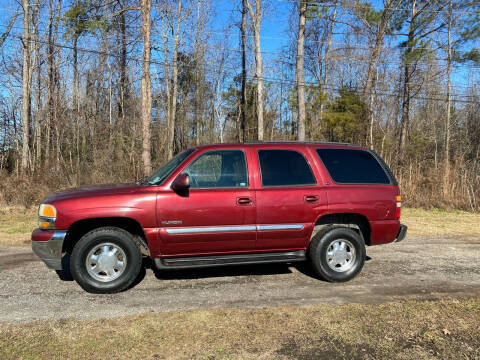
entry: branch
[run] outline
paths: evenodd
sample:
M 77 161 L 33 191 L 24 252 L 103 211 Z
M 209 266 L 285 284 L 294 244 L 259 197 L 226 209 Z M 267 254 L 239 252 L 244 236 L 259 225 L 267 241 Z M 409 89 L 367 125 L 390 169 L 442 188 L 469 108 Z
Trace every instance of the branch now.
M 250 0 L 245 0 L 246 5 L 250 15 L 253 26 L 255 27 L 256 21 L 255 22 L 255 17 L 252 6 L 250 3 Z
M 19 6 L 16 11 L 14 15 L 12 17 L 8 25 L 6 30 L 2 35 L 0 38 L 0 47 L 1 47 L 8 36 L 20 12 L 20 6 Z
M 137 11 L 141 10 L 141 7 L 127 7 L 111 13 L 112 18 L 113 17 L 116 17 L 120 15 L 125 12 L 132 10 L 137 10 Z

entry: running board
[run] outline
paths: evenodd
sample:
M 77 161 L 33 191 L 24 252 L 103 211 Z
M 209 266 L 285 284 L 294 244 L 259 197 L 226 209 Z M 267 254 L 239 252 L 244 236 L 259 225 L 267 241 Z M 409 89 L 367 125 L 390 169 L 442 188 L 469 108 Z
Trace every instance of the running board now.
M 209 267 L 220 266 L 257 264 L 268 263 L 283 263 L 305 261 L 306 259 L 306 255 L 305 251 L 294 251 L 290 252 L 261 253 L 232 255 L 217 255 L 211 256 L 189 257 L 163 258 L 153 258 L 156 267 L 160 270 L 171 269 L 183 269 Z

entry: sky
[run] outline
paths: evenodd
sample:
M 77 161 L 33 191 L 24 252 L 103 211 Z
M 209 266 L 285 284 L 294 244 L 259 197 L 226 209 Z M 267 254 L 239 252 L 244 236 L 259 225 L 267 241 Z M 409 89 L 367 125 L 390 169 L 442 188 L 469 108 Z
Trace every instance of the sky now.
M 279 57 L 279 53 L 291 42 L 291 35 L 289 34 L 290 22 L 294 4 L 294 0 L 265 0 L 267 5 L 263 16 L 261 33 L 262 39 L 262 48 L 265 65 L 265 73 L 276 71 L 273 67 L 271 63 L 274 59 Z M 234 22 L 240 21 L 240 15 L 238 7 L 239 0 L 214 0 L 213 4 L 216 15 L 211 19 L 212 37 L 221 38 L 226 31 L 230 34 L 229 39 L 229 47 L 233 49 L 239 49 L 239 39 L 238 28 Z M 467 76 L 466 67 L 461 66 L 455 68 L 453 74 L 454 92 L 459 93 L 464 93 L 468 86 L 473 86 L 478 79 Z M 18 6 L 18 0 L 0 0 L 0 34 L 4 32 L 11 17 L 15 12 Z M 12 51 L 20 51 L 20 39 L 11 37 L 4 45 L 2 50 L 4 54 L 8 54 Z M 22 14 L 19 15 L 12 31 L 12 35 L 21 35 L 23 31 L 22 24 Z M 375 8 L 380 9 L 382 6 L 382 2 L 378 0 L 374 0 L 373 4 Z M 152 36 L 152 41 L 154 46 L 156 41 L 158 45 L 159 37 Z M 67 2 L 64 0 L 62 5 L 66 7 Z M 65 42 L 60 36 L 59 42 Z M 335 39 L 340 43 L 342 39 Z M 159 54 L 154 54 L 153 57 L 161 55 Z M 84 39 L 84 44 L 88 41 Z M 229 25 L 230 29 L 226 30 Z M 397 57 L 396 61 L 400 61 Z

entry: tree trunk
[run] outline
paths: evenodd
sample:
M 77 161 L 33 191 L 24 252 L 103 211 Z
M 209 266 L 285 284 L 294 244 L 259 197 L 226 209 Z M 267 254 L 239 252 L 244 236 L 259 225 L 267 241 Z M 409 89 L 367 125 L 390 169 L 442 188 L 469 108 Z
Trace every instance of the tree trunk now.
M 242 5 L 241 28 L 241 42 L 242 64 L 241 89 L 240 116 L 239 132 L 238 137 L 239 142 L 243 142 L 246 140 L 245 135 L 247 105 L 246 101 L 247 97 L 247 92 L 246 83 L 247 79 L 246 58 L 246 15 L 247 11 L 246 0 L 242 0 Z
M 403 94 L 402 111 L 399 146 L 399 161 L 404 162 L 408 135 L 410 106 L 411 89 L 410 85 L 411 71 L 411 57 L 413 50 L 413 43 L 415 35 L 416 0 L 413 0 L 411 6 L 411 19 L 410 23 L 404 62 L 404 75 Z
M 365 84 L 364 91 L 364 98 L 369 95 L 371 91 L 374 71 L 374 68 L 377 60 L 380 53 L 380 50 L 383 44 L 383 40 L 385 35 L 386 27 L 391 18 L 392 14 L 393 14 L 392 9 L 393 2 L 399 0 L 387 0 L 384 4 L 384 8 L 376 34 L 374 47 L 370 54 Z
M 338 1 L 335 0 L 334 4 L 335 4 L 332 16 L 330 23 L 329 34 L 324 56 L 324 67 L 322 83 L 321 89 L 322 93 L 322 96 L 320 107 L 319 122 L 319 127 L 321 128 L 323 121 L 323 112 L 327 98 L 327 97 L 323 95 L 327 93 L 328 75 L 329 56 L 330 48 L 332 43 L 334 26 L 337 14 Z M 317 132 L 320 134 L 320 131 Z
M 36 40 L 33 45 L 33 59 L 32 64 L 34 64 L 36 71 L 36 111 L 34 118 L 32 150 L 32 170 L 35 171 L 35 167 L 41 164 L 40 160 L 41 150 L 40 148 L 41 144 L 41 122 L 40 120 L 42 112 L 41 83 L 41 66 L 42 62 L 40 58 L 40 43 Z M 39 8 L 39 0 L 36 0 L 34 6 L 32 13 L 33 39 L 38 40 Z M 32 80 L 33 82 L 33 73 L 31 75 Z
M 372 93 L 373 85 L 373 78 L 374 68 L 380 53 L 381 48 L 383 44 L 383 40 L 385 35 L 386 27 L 391 18 L 392 14 L 392 3 L 397 0 L 387 0 L 384 4 L 384 8 L 376 34 L 374 47 L 370 54 L 367 73 L 363 95 L 365 101 L 368 97 L 370 100 L 367 112 L 371 120 L 370 125 L 368 131 L 366 131 L 370 133 L 370 147 L 373 151 L 373 123 L 374 119 L 373 114 L 373 100 L 374 94 Z
M 30 100 L 31 102 L 30 93 L 31 88 L 30 77 L 31 72 L 30 65 L 30 47 L 31 41 L 30 36 L 30 7 L 29 0 L 23 0 L 23 26 L 24 30 L 23 43 L 23 62 L 22 85 L 22 125 L 23 129 L 22 146 L 21 167 L 22 173 L 27 170 L 29 162 L 29 149 L 30 127 Z
M 445 129 L 445 137 L 444 160 L 445 166 L 443 186 L 443 193 L 444 197 L 448 195 L 449 191 L 450 158 L 450 132 L 451 110 L 451 77 L 452 55 L 451 33 L 452 29 L 452 15 L 453 9 L 452 0 L 449 1 L 448 16 L 448 27 L 447 62 L 447 95 L 446 106 Z
M 170 82 L 170 78 L 168 66 L 169 66 L 168 51 L 168 42 L 166 25 L 164 24 L 163 44 L 164 48 L 164 71 L 165 91 L 165 95 L 166 99 L 165 103 L 166 117 L 166 123 L 167 141 L 166 145 L 167 149 L 167 158 L 169 159 L 173 156 L 169 148 L 170 146 L 170 138 L 171 108 L 171 101 Z
M 175 135 L 176 113 L 177 100 L 178 82 L 178 51 L 180 31 L 181 18 L 182 4 L 181 0 L 178 0 L 177 7 L 177 19 L 175 36 L 174 41 L 173 57 L 172 84 L 171 107 L 170 116 L 170 120 L 168 128 L 168 159 L 171 159 L 173 157 L 173 153 L 175 142 Z
M 126 23 L 126 11 L 124 11 L 124 4 L 122 1 L 121 6 L 121 12 L 119 16 L 120 26 L 121 45 L 120 58 L 120 93 L 118 107 L 118 118 L 120 122 L 119 131 L 123 134 L 123 128 L 125 125 L 125 105 L 127 101 L 129 96 L 128 92 L 127 73 L 127 46 Z
M 256 93 L 257 97 L 256 105 L 257 115 L 257 140 L 263 140 L 264 135 L 263 114 L 263 86 L 264 82 L 263 77 L 263 63 L 261 49 L 261 42 L 260 37 L 262 13 L 261 4 L 261 0 L 255 0 L 255 12 L 253 9 L 250 0 L 245 0 L 249 11 L 253 26 L 255 49 L 256 74 L 257 82 L 257 89 Z
M 410 97 L 410 65 L 407 59 L 404 65 L 404 77 L 403 92 L 402 113 L 400 129 L 399 157 L 400 163 L 404 160 L 406 149 L 407 138 L 407 134 L 409 123 Z
M 201 108 L 200 110 L 201 102 L 201 92 L 200 77 L 201 71 L 200 66 L 201 52 L 201 41 L 200 37 L 201 33 L 200 18 L 200 10 L 201 0 L 197 0 L 196 19 L 195 49 L 195 99 L 194 104 L 196 140 L 195 142 L 197 146 L 200 145 L 200 136 L 202 119 L 201 118 Z
M 297 139 L 301 141 L 305 141 L 305 119 L 306 115 L 305 102 L 305 89 L 304 66 L 304 49 L 305 35 L 306 15 L 307 5 L 305 0 L 299 0 L 299 21 L 298 28 L 297 47 L 296 70 L 297 99 L 298 105 L 298 120 Z
M 53 112 L 54 106 L 53 102 L 54 80 L 54 64 L 53 29 L 53 24 L 54 12 L 53 7 L 52 0 L 49 0 L 49 18 L 48 29 L 47 52 L 47 67 L 48 71 L 47 92 L 47 102 L 46 121 L 45 128 L 46 132 L 45 137 L 45 164 L 48 169 L 50 158 L 50 129 L 54 116 Z
M 142 112 L 142 151 L 143 173 L 147 176 L 151 174 L 151 138 L 150 134 L 152 99 L 151 87 L 150 66 L 151 44 L 151 23 L 150 18 L 151 0 L 141 0 L 142 29 L 143 43 L 143 50 L 142 71 L 141 86 L 142 102 L 141 106 Z

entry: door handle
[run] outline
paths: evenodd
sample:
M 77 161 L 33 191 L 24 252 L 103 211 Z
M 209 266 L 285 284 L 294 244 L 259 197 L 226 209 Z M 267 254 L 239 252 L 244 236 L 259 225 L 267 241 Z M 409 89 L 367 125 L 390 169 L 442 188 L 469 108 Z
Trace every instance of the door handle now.
M 314 195 L 305 195 L 304 198 L 305 202 L 308 202 L 313 203 L 318 201 L 319 200 L 318 196 Z
M 237 205 L 250 205 L 252 204 L 252 200 L 250 198 L 246 197 L 241 197 L 237 198 Z

